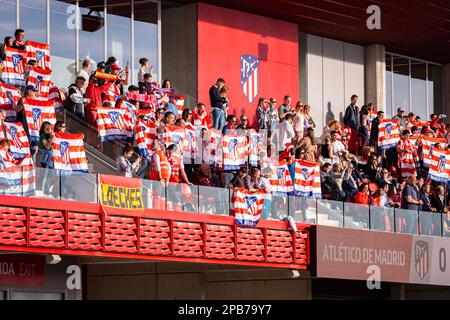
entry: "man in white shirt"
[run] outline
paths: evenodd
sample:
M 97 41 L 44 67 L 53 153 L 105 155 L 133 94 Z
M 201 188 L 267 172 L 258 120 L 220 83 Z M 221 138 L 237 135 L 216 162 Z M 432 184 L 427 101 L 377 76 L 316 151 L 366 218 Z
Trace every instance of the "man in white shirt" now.
M 331 134 L 331 140 L 333 151 L 333 158 L 337 157 L 337 159 L 341 156 L 342 152 L 346 150 L 346 148 L 342 142 L 337 139 L 338 137 L 338 132 L 336 131 L 332 131 Z
M 293 115 L 289 113 L 285 115 L 285 121 L 279 123 L 275 129 L 275 132 L 273 136 L 273 143 L 274 143 L 277 150 L 281 153 L 286 149 L 286 144 L 291 143 L 293 138 L 295 137 L 295 132 L 293 126 Z

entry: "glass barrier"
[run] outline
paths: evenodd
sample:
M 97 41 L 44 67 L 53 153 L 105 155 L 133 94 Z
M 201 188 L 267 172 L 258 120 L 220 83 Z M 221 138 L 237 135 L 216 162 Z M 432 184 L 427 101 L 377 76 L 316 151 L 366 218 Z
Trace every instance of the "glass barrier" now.
M 418 211 L 413 210 L 401 209 L 396 208 L 395 211 L 395 228 L 396 232 L 400 233 L 413 234 L 418 234 Z
M 97 174 L 83 174 L 85 175 L 67 176 L 61 176 L 60 179 L 61 197 L 60 195 L 61 200 L 80 201 L 78 202 L 98 203 Z
M 368 205 L 364 205 L 344 202 L 344 228 L 365 229 L 369 229 L 369 223 L 370 219 L 369 214 L 369 210 L 370 210 Z
M 370 229 L 376 231 L 393 232 L 395 231 L 394 218 L 394 208 L 390 208 L 378 206 L 370 206 Z
M 61 188 L 61 181 L 59 176 L 57 175 L 56 170 L 36 167 L 35 170 L 35 192 L 34 197 L 44 198 L 51 199 L 60 200 Z
M 339 227 L 343 227 L 343 202 L 337 201 L 318 199 L 317 202 L 317 225 L 323 225 Z
M 144 206 L 145 208 L 162 210 L 166 210 L 167 208 L 166 193 L 167 191 L 165 186 L 162 182 L 158 181 L 148 180 L 142 180 Z
M 294 196 L 289 196 L 289 215 L 294 218 L 296 222 L 312 224 L 317 224 L 317 212 L 316 208 L 317 204 L 315 199 L 312 199 Z
M 183 183 L 169 183 L 166 188 L 167 200 L 167 210 L 175 211 L 188 212 L 198 212 L 198 186 L 194 185 L 190 185 Z
M 231 193 L 229 189 L 203 186 L 198 186 L 198 209 L 199 213 L 205 214 L 220 215 L 228 216 L 230 211 L 230 203 L 229 198 Z
M 289 203 L 288 205 L 289 198 L 285 196 L 280 196 L 271 194 L 273 195 L 266 195 L 262 217 L 262 218 L 272 220 L 283 220 L 287 218 L 289 214 Z
M 441 234 L 442 228 L 441 213 L 433 212 L 431 212 L 419 211 L 419 227 L 420 233 L 421 235 L 436 236 L 440 236 Z
M 442 235 L 444 237 L 450 237 L 450 214 L 441 214 Z

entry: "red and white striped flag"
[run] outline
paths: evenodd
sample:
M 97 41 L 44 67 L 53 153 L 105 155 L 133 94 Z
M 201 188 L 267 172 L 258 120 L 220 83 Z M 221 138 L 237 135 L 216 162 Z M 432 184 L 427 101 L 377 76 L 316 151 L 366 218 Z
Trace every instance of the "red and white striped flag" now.
M 417 174 L 415 164 L 415 155 L 417 154 L 416 149 L 413 143 L 408 140 L 404 140 L 400 139 L 397 146 L 398 158 L 399 166 L 401 170 L 401 176 L 403 177 L 416 176 Z
M 0 109 L 6 110 L 6 121 L 11 122 L 15 122 L 17 118 L 16 107 L 21 98 L 21 94 L 20 90 L 13 86 L 8 85 L 0 82 Z
M 176 106 L 178 110 L 180 115 L 181 115 L 184 109 L 184 107 L 185 99 L 183 95 L 179 95 L 175 96 L 175 101 L 174 101 Z
M 37 66 L 44 69 L 51 68 L 51 66 L 50 61 L 51 61 L 49 45 L 32 41 L 27 41 L 25 44 L 26 53 L 27 59 L 27 64 L 29 60 L 34 60 L 37 62 Z
M 31 139 L 31 141 L 35 142 L 39 142 L 39 132 L 43 122 L 47 121 L 54 125 L 56 122 L 56 118 L 53 101 L 45 101 L 33 99 L 25 98 L 24 97 L 23 101 L 28 128 Z
M 378 146 L 380 149 L 385 150 L 396 147 L 398 142 L 400 139 L 400 135 L 399 122 L 394 120 L 382 120 L 379 125 Z
M 132 130 L 128 124 L 132 122 L 128 118 L 128 113 L 126 109 L 106 108 L 97 108 L 97 124 L 100 137 L 102 142 L 108 141 L 123 140 L 127 140 Z
M 429 178 L 434 181 L 441 183 L 447 183 L 449 179 L 450 175 L 450 152 L 445 149 L 439 149 L 435 147 L 431 147 L 431 161 L 429 171 Z
M 141 120 L 137 123 L 136 128 L 136 137 L 135 135 L 136 142 L 141 154 L 149 160 L 151 160 L 152 154 L 152 148 L 151 146 L 153 141 L 156 137 L 156 126 L 154 122 L 145 122 Z
M 248 146 L 249 150 L 248 149 L 249 159 L 249 164 L 254 167 L 258 166 L 259 153 L 263 150 L 267 150 L 267 146 L 264 145 L 263 139 L 261 133 L 256 132 L 254 129 L 252 129 L 248 131 L 249 142 Z
M 37 90 L 36 95 L 36 99 L 41 100 L 48 100 L 51 83 L 51 77 L 52 71 L 49 69 L 43 69 L 36 67 L 30 67 L 27 80 L 27 85 L 31 85 Z
M 6 58 L 3 62 L 3 67 L 1 75 L 3 81 L 7 84 L 17 86 L 25 86 L 26 82 L 26 66 L 27 68 L 26 51 L 17 49 L 10 47 L 5 47 Z
M 191 124 L 189 123 L 185 125 L 185 137 L 183 149 L 184 158 L 187 159 L 196 159 L 199 155 L 199 151 L 200 147 L 199 145 L 200 141 L 199 136 L 200 132 Z
M 173 126 L 166 127 L 165 131 L 162 135 L 162 139 L 166 147 L 166 148 L 173 144 L 181 146 L 179 148 L 180 153 L 182 150 L 183 152 L 182 148 L 184 143 L 185 137 L 185 129 L 182 127 L 180 127 L 172 125 Z
M 52 83 L 50 86 L 48 99 L 54 102 L 55 112 L 63 112 L 64 110 L 64 106 L 61 97 L 59 89 Z
M 265 195 L 264 191 L 251 192 L 243 188 L 239 188 L 234 190 L 233 199 L 235 218 L 236 225 L 254 227 L 258 224 L 263 210 Z
M 246 136 L 241 136 L 234 134 L 229 134 L 222 136 L 222 146 L 223 160 L 224 170 L 237 170 L 246 165 L 248 155 L 247 150 L 247 140 Z
M 15 159 L 12 153 L 8 151 L 5 147 L 0 147 L 0 184 L 3 188 L 0 188 L 0 194 L 6 195 L 27 197 L 35 195 L 35 171 L 31 155 L 27 155 L 21 159 Z
M 55 169 L 61 175 L 76 175 L 88 173 L 88 160 L 87 160 L 84 147 L 83 134 L 56 133 L 52 143 L 53 151 L 53 158 Z
M 278 165 L 269 180 L 271 186 L 271 190 L 275 193 L 275 195 L 281 196 L 286 195 L 293 195 L 294 190 L 293 182 L 287 165 L 285 161 L 281 161 Z
M 218 130 L 214 129 L 209 129 L 206 137 L 202 141 L 202 152 L 203 162 L 212 165 L 219 165 L 219 166 L 223 164 L 222 143 L 222 134 Z
M 421 139 L 423 162 L 425 167 L 429 167 L 431 163 L 431 148 L 437 144 L 438 143 L 446 143 L 446 139 L 444 138 L 438 138 L 430 137 L 422 134 Z
M 321 192 L 320 169 L 320 164 L 315 162 L 297 160 L 295 163 L 295 186 L 296 194 L 302 197 L 321 199 Z
M 30 146 L 28 138 L 21 122 L 17 123 L 4 122 L 6 137 L 10 143 L 10 149 L 13 155 L 16 159 L 20 159 L 30 154 Z

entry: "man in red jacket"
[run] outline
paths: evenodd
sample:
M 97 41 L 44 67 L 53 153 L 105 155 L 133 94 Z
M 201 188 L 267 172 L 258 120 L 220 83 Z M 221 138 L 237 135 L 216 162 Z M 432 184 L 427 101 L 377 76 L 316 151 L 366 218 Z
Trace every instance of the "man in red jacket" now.
M 90 99 L 90 102 L 86 106 L 86 111 L 87 119 L 88 123 L 95 127 L 97 126 L 96 119 L 97 121 L 97 108 L 102 107 L 103 102 L 102 99 L 102 93 L 106 92 L 109 88 L 112 82 L 107 82 L 100 86 L 99 87 L 98 79 L 93 75 L 90 79 L 89 84 L 86 90 L 86 98 Z

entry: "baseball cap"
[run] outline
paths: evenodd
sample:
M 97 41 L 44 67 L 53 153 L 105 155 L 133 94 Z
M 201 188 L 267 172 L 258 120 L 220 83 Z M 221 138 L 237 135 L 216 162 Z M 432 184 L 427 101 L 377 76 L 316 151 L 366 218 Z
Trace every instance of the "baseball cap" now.
M 106 68 L 106 66 L 104 62 L 102 62 L 104 61 L 100 62 L 97 64 L 97 68 L 101 68 L 102 69 Z
M 401 107 L 400 106 L 397 110 L 397 112 L 405 112 L 405 110 Z
M 34 87 L 35 86 L 30 85 L 26 86 L 25 91 L 25 92 L 29 91 L 33 91 L 35 92 L 39 91 Z
M 121 70 L 119 66 L 117 64 L 113 64 L 111 67 L 111 70 L 116 71 L 117 71 Z

